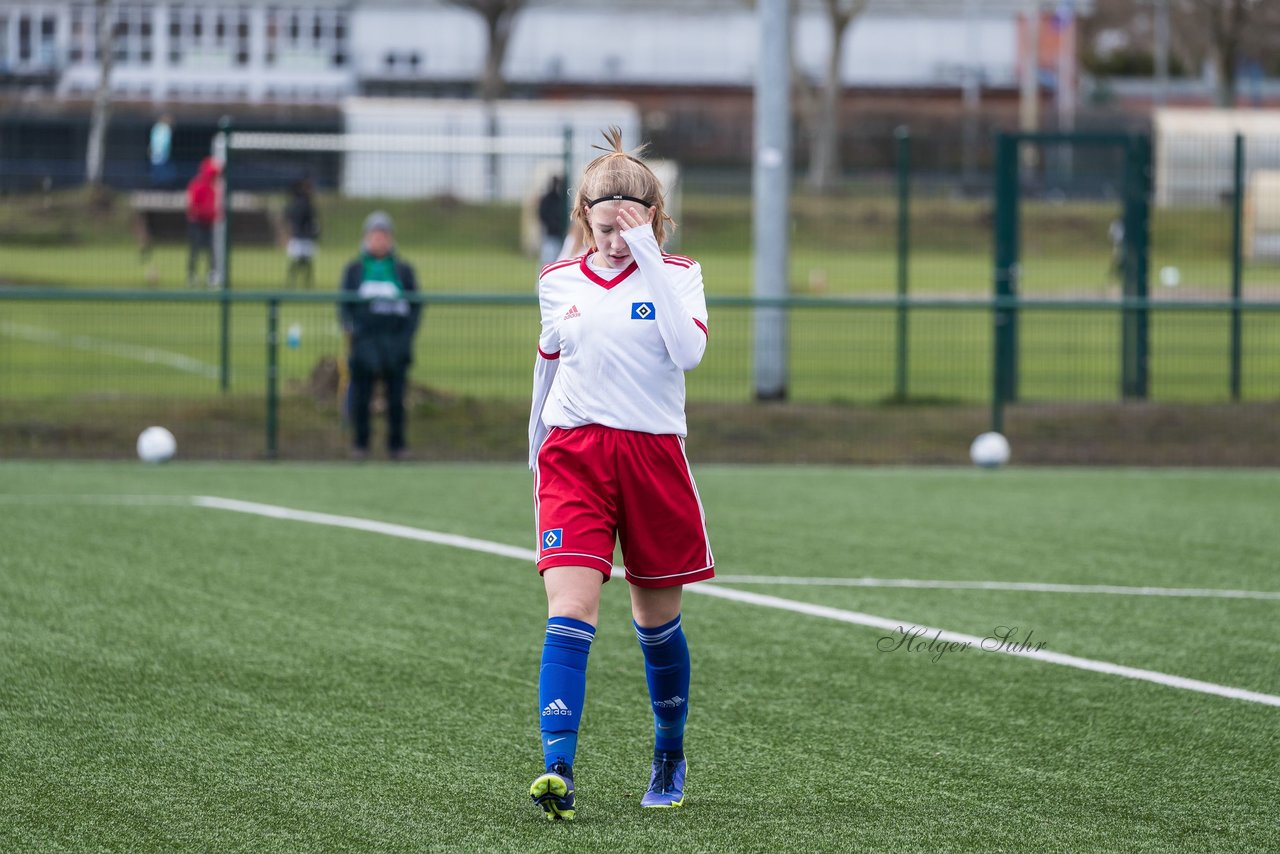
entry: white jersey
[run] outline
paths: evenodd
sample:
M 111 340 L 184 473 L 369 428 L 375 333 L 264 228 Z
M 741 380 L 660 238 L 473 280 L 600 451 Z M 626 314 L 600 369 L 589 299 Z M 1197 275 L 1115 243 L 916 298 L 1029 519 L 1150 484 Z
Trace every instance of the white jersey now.
M 539 368 L 535 372 L 534 405 L 530 428 L 531 454 L 546 427 L 574 427 L 591 424 L 656 434 L 686 435 L 684 371 L 696 366 L 706 347 L 707 313 L 700 265 L 687 257 L 662 254 L 648 225 L 624 232 L 634 260 L 622 271 L 593 267 L 591 254 L 546 266 L 539 281 L 542 329 L 539 341 Z M 549 389 L 538 388 L 549 379 Z

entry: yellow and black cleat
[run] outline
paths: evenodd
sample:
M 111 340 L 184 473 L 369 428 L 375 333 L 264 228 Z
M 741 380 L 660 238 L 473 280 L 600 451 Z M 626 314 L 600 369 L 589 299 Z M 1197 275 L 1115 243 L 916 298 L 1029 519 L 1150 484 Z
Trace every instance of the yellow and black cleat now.
M 575 796 L 572 771 L 558 762 L 548 771 L 534 780 L 530 787 L 530 795 L 534 804 L 542 808 L 548 820 L 572 820 L 575 813 L 574 802 Z

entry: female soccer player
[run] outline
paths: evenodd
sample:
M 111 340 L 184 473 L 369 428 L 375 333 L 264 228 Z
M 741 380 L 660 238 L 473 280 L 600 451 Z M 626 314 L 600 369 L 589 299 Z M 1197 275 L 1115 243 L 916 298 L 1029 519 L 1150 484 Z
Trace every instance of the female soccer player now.
M 585 255 L 545 266 L 539 284 L 542 327 L 536 363 L 529 434 L 539 538 L 537 566 L 544 580 L 549 610 L 539 682 L 539 707 L 546 772 L 533 781 L 530 794 L 549 819 L 571 819 L 575 813 L 573 767 L 584 700 L 587 658 L 598 620 L 601 587 L 610 577 L 615 538 L 621 543 L 635 629 L 641 645 L 655 724 L 655 745 L 650 784 L 642 800 L 643 807 L 678 807 L 683 804 L 686 766 L 683 743 L 690 679 L 689 655 L 680 619 L 682 585 L 715 575 L 703 511 L 685 454 L 684 372 L 698 366 L 707 345 L 707 316 L 700 265 L 686 257 L 664 254 L 661 248 L 668 222 L 660 182 L 643 161 L 623 151 L 620 130 L 610 128 L 606 153 L 587 165 L 577 190 L 572 217 L 589 247 Z

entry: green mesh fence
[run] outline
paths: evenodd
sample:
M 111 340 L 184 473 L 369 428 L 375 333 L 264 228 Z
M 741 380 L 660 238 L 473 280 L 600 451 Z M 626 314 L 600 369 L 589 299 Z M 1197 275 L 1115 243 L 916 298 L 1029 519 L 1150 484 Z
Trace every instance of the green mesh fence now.
M 217 293 L 93 293 L 0 290 L 0 445 L 4 455 L 129 456 L 131 437 L 148 424 L 180 425 L 188 457 L 339 456 L 347 446 L 342 389 L 345 351 L 331 294 L 235 293 L 224 305 Z M 754 302 L 747 298 L 712 298 L 709 352 L 687 383 L 690 411 L 750 429 L 781 411 L 812 414 L 815 407 L 854 417 L 873 412 L 902 422 L 898 444 L 881 440 L 885 458 L 913 459 L 912 423 L 951 415 L 980 429 L 991 399 L 992 313 L 990 301 L 789 299 L 789 404 L 773 408 L 753 402 L 751 333 Z M 411 431 L 442 456 L 511 459 L 520 453 L 538 325 L 533 296 L 427 295 L 411 378 Z M 1151 404 L 1215 404 L 1229 401 L 1229 323 L 1233 309 L 1243 314 L 1243 403 L 1280 401 L 1280 306 L 1269 304 L 1158 304 L 1152 300 Z M 1100 301 L 1021 302 L 1020 407 L 1066 402 L 1120 406 L 1120 307 Z M 804 437 L 791 426 L 757 437 L 777 457 L 805 458 Z M 910 399 L 896 399 L 898 310 L 906 309 L 911 335 L 905 354 Z M 271 312 L 275 312 L 275 338 L 269 336 Z

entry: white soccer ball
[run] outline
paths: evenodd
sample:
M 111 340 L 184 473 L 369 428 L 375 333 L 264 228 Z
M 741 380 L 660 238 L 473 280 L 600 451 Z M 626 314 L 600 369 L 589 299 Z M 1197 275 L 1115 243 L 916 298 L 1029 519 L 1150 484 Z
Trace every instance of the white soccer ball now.
M 136 446 L 139 459 L 149 463 L 162 463 L 172 458 L 176 451 L 176 440 L 173 434 L 166 428 L 159 426 L 151 426 L 142 431 L 138 437 Z
M 1160 272 L 1160 280 L 1163 286 L 1170 288 L 1177 287 L 1180 283 L 1180 273 L 1179 268 L 1172 266 L 1164 266 Z
M 970 458 L 975 465 L 986 468 L 994 468 L 1009 462 L 1011 450 L 1008 440 L 999 432 L 985 432 L 975 438 L 970 447 Z

